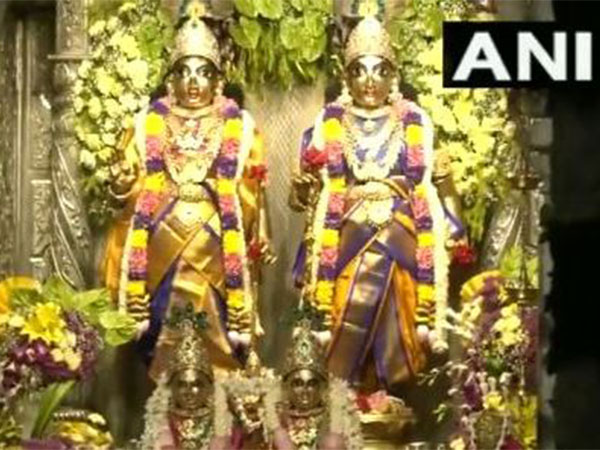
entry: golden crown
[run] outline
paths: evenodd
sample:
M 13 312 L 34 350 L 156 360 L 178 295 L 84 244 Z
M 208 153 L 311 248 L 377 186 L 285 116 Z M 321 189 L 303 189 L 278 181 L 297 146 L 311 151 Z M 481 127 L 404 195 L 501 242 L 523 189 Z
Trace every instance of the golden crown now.
M 169 367 L 169 378 L 181 370 L 192 368 L 206 375 L 213 380 L 213 372 L 209 357 L 199 332 L 191 320 L 186 318 L 182 322 L 178 327 L 181 334 L 175 348 L 173 357 Z
M 324 350 L 312 332 L 309 319 L 302 319 L 292 339 L 292 345 L 288 350 L 284 361 L 283 374 L 284 379 L 288 377 L 291 373 L 304 369 L 311 370 L 327 379 L 327 374 L 325 356 Z
M 219 69 L 221 68 L 221 55 L 218 41 L 215 35 L 208 26 L 201 18 L 207 15 L 206 5 L 198 0 L 191 0 L 186 9 L 186 14 L 187 19 L 179 29 L 176 35 L 174 48 L 171 54 L 171 64 L 173 64 L 183 57 L 192 56 L 204 57 L 210 61 Z
M 385 59 L 395 66 L 396 60 L 390 36 L 380 21 L 373 15 L 363 18 L 352 31 L 348 37 L 344 52 L 344 57 L 345 65 L 347 66 L 359 57 L 368 55 L 377 56 Z

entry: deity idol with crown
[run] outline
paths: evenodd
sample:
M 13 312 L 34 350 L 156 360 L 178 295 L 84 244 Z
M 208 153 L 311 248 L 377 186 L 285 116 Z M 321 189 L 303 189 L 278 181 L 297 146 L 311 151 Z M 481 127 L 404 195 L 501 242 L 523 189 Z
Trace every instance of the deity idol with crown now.
M 349 35 L 344 50 L 344 75 L 342 95 L 335 101 L 326 105 L 317 118 L 314 126 L 305 132 L 301 148 L 301 171 L 294 179 L 290 201 L 293 209 L 309 211 L 307 230 L 294 270 L 297 283 L 303 286 L 303 300 L 325 315 L 330 329 L 320 335 L 328 345 L 328 370 L 334 375 L 361 385 L 367 391 L 382 387 L 390 391 L 394 386 L 412 377 L 424 366 L 428 349 L 442 350 L 444 346 L 442 326 L 445 312 L 448 258 L 446 244 L 453 231 L 460 235 L 461 226 L 452 230 L 450 226 L 459 222 L 444 207 L 432 178 L 434 165 L 432 122 L 426 112 L 415 103 L 403 98 L 399 91 L 398 70 L 389 35 L 374 14 L 362 18 Z
M 140 443 L 141 450 L 200 450 L 204 449 L 215 450 L 229 450 L 237 448 L 232 416 L 229 412 L 225 392 L 219 381 L 215 380 L 212 365 L 198 329 L 198 323 L 194 320 L 193 315 L 189 314 L 178 321 L 173 328 L 176 343 L 168 365 L 159 376 L 156 389 L 146 403 L 145 426 Z
M 327 449 L 350 450 L 363 448 L 359 417 L 355 406 L 354 395 L 345 382 L 328 374 L 324 349 L 312 332 L 308 321 L 303 319 L 294 334 L 291 345 L 287 352 L 282 372 L 283 400 L 279 409 L 282 428 L 286 433 L 276 433 L 274 443 L 278 450 L 292 448 L 298 450 Z
M 121 307 L 138 320 L 140 336 L 137 346 L 152 363 L 150 375 L 154 376 L 165 363 L 161 349 L 173 346 L 173 338 L 161 327 L 172 307 L 190 301 L 197 311 L 205 312 L 211 325 L 206 332 L 208 351 L 215 368 L 228 369 L 238 367 L 237 351 L 249 342 L 254 298 L 252 286 L 252 262 L 269 260 L 263 190 L 266 171 L 264 163 L 263 143 L 250 115 L 222 93 L 223 80 L 221 51 L 216 36 L 202 18 L 206 11 L 202 3 L 193 0 L 188 6 L 182 26 L 178 29 L 169 72 L 165 78 L 168 95 L 155 100 L 137 116 L 135 129 L 125 132 L 122 140 L 123 158 L 116 166 L 112 191 L 125 205 L 122 219 L 114 227 L 108 240 L 104 269 L 107 284 L 115 294 Z M 259 335 L 262 330 L 259 323 L 255 329 Z

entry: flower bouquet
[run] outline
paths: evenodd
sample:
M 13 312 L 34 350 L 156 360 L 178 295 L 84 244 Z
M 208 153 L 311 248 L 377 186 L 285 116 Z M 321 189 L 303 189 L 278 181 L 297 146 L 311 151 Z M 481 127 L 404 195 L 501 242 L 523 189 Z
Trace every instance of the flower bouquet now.
M 8 279 L 0 284 L 0 375 L 0 410 L 2 415 L 13 418 L 21 400 L 26 396 L 36 393 L 41 393 L 38 413 L 32 431 L 32 437 L 40 437 L 53 412 L 74 385 L 91 377 L 100 352 L 104 344 L 115 346 L 127 342 L 135 335 L 135 321 L 125 314 L 114 310 L 107 293 L 103 290 L 94 290 L 83 292 L 75 292 L 63 281 L 57 278 L 50 278 L 43 286 L 30 278 Z M 4 443 L 4 439 L 14 440 L 15 434 L 13 429 L 10 433 L 0 435 L 0 443 Z
M 356 404 L 360 412 L 360 419 L 364 436 L 368 440 L 372 440 L 399 443 L 408 426 L 415 423 L 416 419 L 412 410 L 406 406 L 401 399 L 388 395 L 385 390 L 381 390 L 371 394 L 358 393 L 356 397 Z
M 461 338 L 464 351 L 462 360 L 450 361 L 440 368 L 434 368 L 422 378 L 431 385 L 442 373 L 450 377 L 452 387 L 449 391 L 450 401 L 439 406 L 436 412 L 440 421 L 453 405 L 458 405 L 459 424 L 457 433 L 450 444 L 453 449 L 500 448 L 522 449 L 535 447 L 536 433 L 536 407 L 537 343 L 538 336 L 537 307 L 521 307 L 507 295 L 504 279 L 498 271 L 491 271 L 475 276 L 464 285 L 461 292 L 462 308 L 459 313 L 451 312 L 448 327 L 455 334 Z

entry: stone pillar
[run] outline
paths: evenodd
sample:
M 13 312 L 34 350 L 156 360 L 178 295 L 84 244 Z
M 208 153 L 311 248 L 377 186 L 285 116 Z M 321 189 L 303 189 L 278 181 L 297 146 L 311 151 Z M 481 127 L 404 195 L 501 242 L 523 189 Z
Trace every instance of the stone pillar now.
M 91 235 L 80 192 L 78 181 L 78 145 L 74 133 L 73 112 L 71 108 L 72 88 L 79 63 L 88 56 L 87 29 L 87 13 L 86 0 L 58 0 L 56 6 L 57 17 L 56 52 L 51 58 L 54 62 L 54 81 L 55 95 L 53 103 L 53 145 L 51 159 L 53 193 L 52 197 L 53 205 L 52 260 L 54 271 L 75 288 L 82 288 L 89 284 L 93 278 L 93 256 Z

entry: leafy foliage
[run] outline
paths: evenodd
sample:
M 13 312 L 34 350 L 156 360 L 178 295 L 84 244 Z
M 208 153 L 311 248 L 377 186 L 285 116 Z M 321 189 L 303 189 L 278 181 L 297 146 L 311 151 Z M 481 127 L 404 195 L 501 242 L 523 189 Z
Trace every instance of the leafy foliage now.
M 476 242 L 482 238 L 487 214 L 491 206 L 502 196 L 507 187 L 503 176 L 504 166 L 516 150 L 514 144 L 515 124 L 509 119 L 507 91 L 498 89 L 451 89 L 442 87 L 442 24 L 444 20 L 491 20 L 491 16 L 473 10 L 472 4 L 465 1 L 423 0 L 407 0 L 407 6 L 399 17 L 391 24 L 390 29 L 404 81 L 414 86 L 419 94 L 418 102 L 431 114 L 435 126 L 436 140 L 436 152 L 449 159 L 456 187 L 463 200 L 464 218 L 471 238 Z
M 231 67 L 229 77 L 250 88 L 256 89 L 263 85 L 289 89 L 294 82 L 309 83 L 315 80 L 326 57 L 328 24 L 332 13 L 332 0 L 234 0 L 237 16 L 229 31 L 235 43 L 239 48 L 237 63 Z

